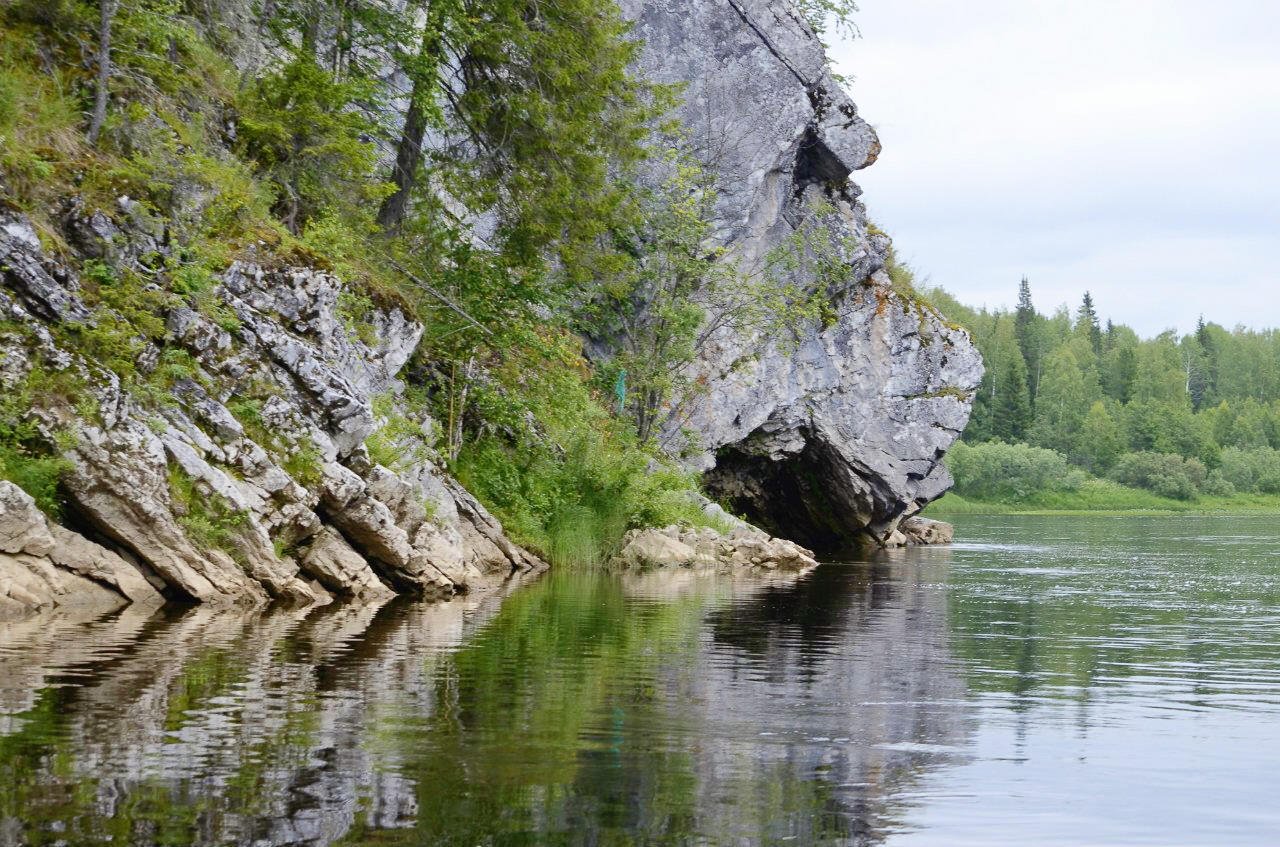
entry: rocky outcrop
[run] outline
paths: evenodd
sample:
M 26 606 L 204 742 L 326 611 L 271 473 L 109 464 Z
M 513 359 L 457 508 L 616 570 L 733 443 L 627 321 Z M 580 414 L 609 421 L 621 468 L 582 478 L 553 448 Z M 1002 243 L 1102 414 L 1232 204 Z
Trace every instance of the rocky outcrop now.
M 397 592 L 440 597 L 497 583 L 515 572 L 541 569 L 542 562 L 506 539 L 497 521 L 439 467 L 432 446 L 436 423 L 403 400 L 400 373 L 424 330 L 394 306 L 371 306 L 358 315 L 344 314 L 342 281 L 314 269 L 236 262 L 198 300 L 156 294 L 164 335 L 146 340 L 106 335 L 116 306 L 88 303 L 72 265 L 45 254 L 31 224 L 13 212 L 0 216 L 0 389 L 26 399 L 41 442 L 56 446 L 67 467 L 61 478 L 71 530 L 50 524 L 22 491 L 3 482 L 3 611 L 31 610 L 71 602 L 151 602 L 159 597 L 218 603 L 326 603 L 333 595 L 378 600 Z M 138 257 L 166 254 L 125 197 L 112 215 L 71 205 L 62 235 L 86 257 L 110 255 L 116 273 L 136 278 L 149 272 Z M 83 355 L 88 335 L 99 345 L 140 344 L 129 380 Z M 365 445 L 394 419 L 396 440 L 380 453 L 394 468 L 379 465 Z M 157 291 L 135 281 L 140 299 Z
M 811 552 L 790 541 L 776 538 L 753 528 L 736 528 L 725 534 L 710 528 L 693 529 L 670 526 L 662 529 L 631 530 L 624 538 L 622 547 L 614 561 L 622 567 L 667 567 L 710 568 L 720 570 L 751 568 L 766 570 L 804 571 L 818 565 Z
M 703 473 L 712 492 L 766 529 L 824 551 L 839 549 L 861 533 L 888 544 L 900 521 L 945 492 L 951 483 L 941 457 L 965 426 L 982 370 L 981 358 L 967 335 L 889 278 L 890 241 L 871 227 L 850 174 L 875 162 L 880 150 L 879 139 L 829 72 L 820 42 L 787 0 L 623 0 L 624 11 L 636 21 L 635 35 L 644 41 L 639 67 L 652 80 L 683 84 L 682 118 L 695 152 L 717 182 L 716 237 L 741 269 L 758 272 L 772 251 L 806 228 L 828 232 L 841 266 L 838 284 L 800 272 L 788 281 L 828 301 L 830 320 L 791 327 L 786 339 L 736 327 L 723 327 L 708 339 L 690 378 L 704 389 L 670 411 L 663 443 Z
M 888 546 L 912 546 L 946 544 L 952 543 L 954 538 L 954 526 L 946 522 L 916 516 L 903 521 L 894 535 L 890 537 Z
M 0 480 L 0 619 L 58 606 L 67 606 L 106 611 L 131 603 L 154 608 L 163 602 L 161 595 L 135 568 L 115 553 L 47 520 L 27 493 L 10 482 Z
M 42 608 L 81 593 L 111 603 L 171 598 L 215 603 L 321 603 L 342 595 L 374 601 L 396 592 L 444 597 L 544 566 L 507 539 L 493 516 L 442 469 L 432 447 L 439 426 L 405 400 L 399 376 L 424 332 L 401 308 L 349 295 L 335 275 L 251 250 L 215 278 L 167 288 L 147 281 L 186 267 L 173 227 L 126 196 L 100 209 L 74 197 L 57 208 L 50 252 L 21 213 L 0 211 L 0 390 L 28 404 L 37 439 L 61 456 L 68 529 L 51 524 L 8 491 L 11 537 L 3 554 L 7 609 Z M 781 333 L 729 323 L 706 336 L 689 377 L 701 389 L 667 412 L 663 445 L 703 474 L 710 492 L 773 534 L 825 552 L 864 534 L 885 545 L 914 537 L 899 525 L 950 485 L 941 457 L 965 425 L 982 364 L 967 336 L 889 278 L 890 241 L 871 227 L 850 174 L 876 161 L 880 141 L 830 74 L 819 41 L 786 0 L 621 0 L 644 46 L 637 69 L 657 82 L 683 85 L 682 119 L 695 152 L 718 184 L 713 236 L 746 274 L 757 273 L 794 233 L 823 233 L 838 260 L 839 274 L 796 270 L 785 283 L 824 303 L 823 319 L 800 321 Z M 697 560 L 779 567 L 807 567 L 808 551 L 740 526 L 723 538 L 683 531 L 629 538 L 635 558 L 687 563 L 683 544 Z M 210 199 L 195 189 L 174 201 L 184 221 L 198 220 Z M 121 309 L 149 316 L 158 326 L 139 333 Z M 84 260 L 96 260 L 107 276 L 81 284 Z

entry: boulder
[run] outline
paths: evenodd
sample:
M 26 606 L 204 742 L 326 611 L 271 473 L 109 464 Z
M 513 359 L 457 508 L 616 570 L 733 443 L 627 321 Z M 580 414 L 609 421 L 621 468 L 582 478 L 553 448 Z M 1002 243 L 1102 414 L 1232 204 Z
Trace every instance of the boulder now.
M 954 534 L 954 528 L 952 524 L 922 517 L 916 516 L 903 521 L 899 526 L 898 532 L 901 537 L 901 546 L 934 545 L 949 544 L 953 542 Z
M 676 567 L 693 565 L 697 554 L 695 548 L 690 546 L 660 530 L 650 529 L 630 532 L 617 559 L 625 566 L 633 566 Z
M 751 527 L 737 527 L 726 533 L 709 528 L 694 529 L 669 526 L 662 529 L 631 530 L 624 538 L 621 550 L 614 558 L 614 564 L 623 567 L 706 567 L 724 570 L 751 568 L 766 570 L 804 571 L 818 565 L 811 552 L 790 541 L 772 537 Z
M 11 618 L 59 606 L 77 606 L 106 610 L 132 603 L 154 608 L 163 602 L 161 595 L 134 566 L 112 551 L 48 521 L 31 496 L 11 482 L 0 480 L 0 618 Z

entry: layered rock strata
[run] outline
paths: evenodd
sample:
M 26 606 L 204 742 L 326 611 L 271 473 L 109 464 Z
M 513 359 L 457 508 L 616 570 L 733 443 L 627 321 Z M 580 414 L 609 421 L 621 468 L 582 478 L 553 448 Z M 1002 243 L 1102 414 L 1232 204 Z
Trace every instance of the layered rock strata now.
M 249 604 L 272 600 L 311 605 L 337 596 L 376 600 L 397 593 L 444 597 L 544 566 L 537 558 L 507 540 L 498 522 L 438 465 L 433 445 L 437 424 L 404 402 L 399 374 L 424 330 L 395 306 L 372 306 L 355 321 L 344 313 L 342 281 L 315 269 L 236 262 L 220 277 L 201 310 L 179 297 L 163 301 L 164 341 L 144 347 L 133 384 L 81 354 L 87 339 L 112 319 L 112 309 L 88 307 L 72 265 L 46 254 L 29 221 L 7 212 L 0 219 L 0 387 L 11 396 L 29 398 L 40 436 L 62 453 L 68 529 L 49 524 L 21 491 L 6 483 L 3 492 L 5 535 L 0 579 L 10 612 L 85 601 L 101 602 L 170 599 Z M 119 199 L 115 216 L 70 209 L 62 234 L 83 255 L 104 257 L 119 273 L 146 273 L 141 257 L 167 250 L 139 222 L 128 198 Z M 377 463 L 365 445 L 374 436 L 382 438 L 394 468 Z M 136 394 L 145 390 L 154 396 L 145 405 Z
M 432 448 L 437 424 L 405 402 L 399 377 L 424 330 L 394 305 L 370 306 L 353 322 L 342 281 L 315 268 L 282 266 L 266 257 L 234 263 L 200 301 L 167 297 L 155 315 L 166 331 L 136 356 L 137 379 L 124 380 L 98 362 L 114 343 L 111 309 L 87 300 L 76 270 L 89 258 L 115 274 L 148 275 L 175 257 L 166 226 L 125 196 L 111 208 L 90 211 L 75 200 L 56 214 L 58 256 L 45 251 L 30 221 L 11 211 L 0 212 L 0 390 L 29 402 L 42 439 L 57 446 L 65 462 L 66 528 L 50 523 L 11 485 L 2 490 L 7 534 L 0 560 L 6 608 L 28 610 L 73 602 L 154 602 L 157 597 L 220 603 L 318 603 L 338 595 L 375 601 L 396 592 L 442 597 L 543 566 L 508 540 L 497 521 L 441 468 Z M 714 237 L 746 274 L 757 273 L 793 235 L 820 228 L 836 248 L 837 282 L 799 270 L 786 282 L 825 302 L 827 319 L 801 321 L 777 335 L 728 323 L 707 336 L 689 377 L 703 389 L 670 411 L 661 437 L 665 447 L 702 472 L 712 493 L 774 534 L 826 552 L 864 536 L 888 546 L 910 537 L 899 525 L 950 485 L 941 457 L 963 428 L 983 368 L 969 337 L 889 278 L 890 241 L 871 227 L 850 174 L 876 161 L 880 141 L 829 72 L 821 44 L 787 0 L 622 0 L 644 45 L 637 69 L 654 81 L 684 86 L 680 115 L 695 152 L 718 185 Z M 770 558 L 752 545 L 777 542 L 741 527 L 726 537 L 754 554 L 727 553 L 728 559 L 802 562 L 804 549 Z M 677 532 L 673 541 L 708 559 L 727 541 Z M 194 220 L 210 200 L 195 193 L 182 206 Z M 372 436 L 390 442 L 378 462 L 366 445 Z

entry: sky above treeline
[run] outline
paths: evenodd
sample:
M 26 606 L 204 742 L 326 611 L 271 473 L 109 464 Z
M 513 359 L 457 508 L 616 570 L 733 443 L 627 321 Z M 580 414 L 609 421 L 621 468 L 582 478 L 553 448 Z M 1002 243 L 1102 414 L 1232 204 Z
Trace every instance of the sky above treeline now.
M 1100 313 L 1149 335 L 1171 328 L 1189 332 L 1200 314 L 1227 326 L 1280 327 L 1280 2 L 1268 0 L 985 0 L 859 0 L 860 39 L 833 36 L 832 56 L 863 116 L 878 130 L 885 150 L 876 164 L 856 176 L 873 219 L 894 236 L 899 253 L 918 273 L 974 306 L 1013 305 L 1020 277 L 1029 276 L 1037 306 L 1046 313 L 1065 301 L 1074 308 L 1085 289 L 1092 291 Z

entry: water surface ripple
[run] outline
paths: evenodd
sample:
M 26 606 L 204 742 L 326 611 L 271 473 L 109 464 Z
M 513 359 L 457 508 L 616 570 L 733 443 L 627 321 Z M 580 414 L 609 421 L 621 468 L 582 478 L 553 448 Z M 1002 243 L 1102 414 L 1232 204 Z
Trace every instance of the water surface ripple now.
M 0 844 L 288 844 L 511 845 L 515 844 L 1280 845 L 1280 526 L 1274 518 L 983 517 L 962 519 L 955 547 L 893 552 L 868 561 L 828 564 L 801 578 L 698 575 L 684 571 L 621 576 L 555 574 L 497 597 L 447 603 L 246 612 L 178 609 L 87 618 L 66 612 L 0 625 Z

